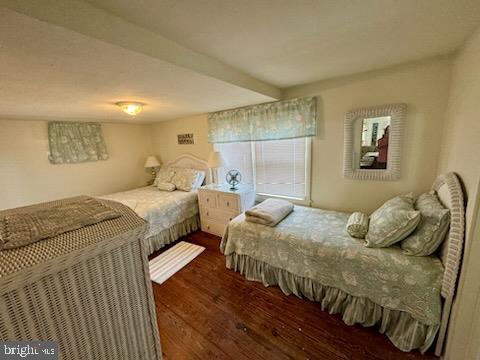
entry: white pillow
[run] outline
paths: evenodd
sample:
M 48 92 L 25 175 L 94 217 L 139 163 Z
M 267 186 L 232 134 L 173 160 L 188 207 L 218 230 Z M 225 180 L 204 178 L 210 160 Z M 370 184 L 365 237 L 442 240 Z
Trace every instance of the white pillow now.
M 155 186 L 157 186 L 158 183 L 171 183 L 175 173 L 173 169 L 169 168 L 163 168 L 159 170 L 153 184 Z
M 178 190 L 186 191 L 190 191 L 194 188 L 198 181 L 198 170 L 183 168 L 174 168 L 175 173 L 171 182 L 175 185 Z
M 157 186 L 158 189 L 162 191 L 166 191 L 171 192 L 175 190 L 176 188 L 175 184 L 166 182 L 158 182 L 156 186 Z

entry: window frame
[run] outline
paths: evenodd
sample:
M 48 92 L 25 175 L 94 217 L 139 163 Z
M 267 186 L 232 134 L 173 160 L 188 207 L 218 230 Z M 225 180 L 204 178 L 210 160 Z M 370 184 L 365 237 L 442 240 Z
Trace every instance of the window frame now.
M 312 203 L 311 198 L 311 169 L 312 147 L 312 137 L 306 137 L 302 139 L 306 141 L 305 148 L 305 197 L 303 198 L 292 197 L 280 195 L 264 193 L 258 193 L 256 187 L 257 180 L 256 171 L 256 146 L 255 148 L 256 141 L 250 141 L 250 147 L 252 162 L 252 171 L 253 185 L 256 196 L 256 201 L 260 202 L 268 198 L 273 198 L 284 199 L 296 204 L 301 205 L 307 206 L 311 206 Z

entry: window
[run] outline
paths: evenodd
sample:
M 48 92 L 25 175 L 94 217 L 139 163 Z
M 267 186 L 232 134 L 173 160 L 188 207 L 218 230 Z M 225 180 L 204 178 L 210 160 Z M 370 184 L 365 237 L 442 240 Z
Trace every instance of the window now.
M 234 143 L 215 144 L 215 150 L 221 152 L 222 156 L 228 165 L 223 170 L 223 174 L 219 174 L 224 181 L 226 173 L 231 169 L 235 169 L 239 170 L 242 176 L 242 183 L 249 184 L 254 184 L 253 167 L 251 146 L 251 142 L 238 142 Z
M 254 184 L 258 197 L 267 196 L 282 197 L 294 199 L 301 203 L 309 203 L 310 157 L 310 138 L 298 138 L 294 139 L 217 144 L 214 149 L 221 152 L 228 165 L 223 172 L 236 168 L 242 173 L 242 183 Z

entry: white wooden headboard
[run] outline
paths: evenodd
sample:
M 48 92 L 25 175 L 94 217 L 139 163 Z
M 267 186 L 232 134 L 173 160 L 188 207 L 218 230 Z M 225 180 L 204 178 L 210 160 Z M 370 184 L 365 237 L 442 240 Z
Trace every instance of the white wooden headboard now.
M 457 283 L 461 264 L 465 233 L 465 207 L 463 191 L 459 179 L 455 173 L 449 172 L 438 176 L 433 185 L 431 190 L 435 190 L 442 204 L 450 210 L 450 229 L 440 251 L 440 255 L 444 268 L 444 272 L 442 282 L 441 295 L 445 300 L 443 306 L 442 318 L 437 340 L 436 348 L 435 352 L 437 356 L 441 355 L 454 295 L 457 287 Z
M 164 164 L 163 166 L 164 168 L 171 167 L 187 168 L 199 170 L 204 171 L 206 175 L 205 180 L 205 184 L 211 184 L 211 175 L 210 170 L 207 165 L 207 161 L 197 157 L 191 154 L 182 154 L 175 159 Z

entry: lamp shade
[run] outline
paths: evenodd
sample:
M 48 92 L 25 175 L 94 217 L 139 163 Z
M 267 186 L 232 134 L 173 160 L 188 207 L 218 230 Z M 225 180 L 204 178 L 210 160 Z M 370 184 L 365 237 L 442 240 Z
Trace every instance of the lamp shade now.
M 161 165 L 159 161 L 156 156 L 148 156 L 144 166 L 146 168 L 151 168 L 158 167 Z
M 207 165 L 210 168 L 217 168 L 222 167 L 226 165 L 226 163 L 222 156 L 220 152 L 215 151 L 210 153 Z

